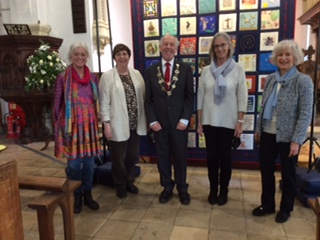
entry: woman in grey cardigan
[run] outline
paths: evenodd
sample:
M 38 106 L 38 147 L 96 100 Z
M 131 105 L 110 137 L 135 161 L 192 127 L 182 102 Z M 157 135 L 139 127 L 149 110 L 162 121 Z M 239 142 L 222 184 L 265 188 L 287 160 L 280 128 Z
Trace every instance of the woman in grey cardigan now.
M 278 67 L 277 71 L 267 77 L 261 104 L 261 111 L 258 118 L 255 136 L 255 140 L 260 143 L 260 166 L 262 181 L 261 205 L 252 211 L 252 216 L 263 216 L 267 214 L 271 214 L 275 212 L 275 178 L 274 174 L 275 170 L 277 156 L 279 155 L 281 164 L 282 194 L 280 205 L 280 209 L 276 216 L 275 221 L 278 223 L 286 222 L 290 216 L 290 212 L 293 211 L 294 200 L 296 193 L 296 185 L 295 181 L 296 171 L 296 164 L 300 148 L 306 137 L 307 130 L 312 116 L 313 92 L 313 85 L 310 77 L 302 73 L 298 72 L 296 66 L 303 61 L 303 53 L 295 41 L 291 40 L 283 40 L 275 46 L 271 56 L 271 62 Z

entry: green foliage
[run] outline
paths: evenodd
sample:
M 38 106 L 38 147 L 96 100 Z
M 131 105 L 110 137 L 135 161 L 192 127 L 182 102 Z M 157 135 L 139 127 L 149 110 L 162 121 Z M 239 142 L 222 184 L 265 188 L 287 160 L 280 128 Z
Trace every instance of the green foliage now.
M 66 65 L 60 58 L 58 53 L 54 51 L 50 50 L 50 46 L 46 43 L 40 40 L 41 44 L 38 50 L 35 50 L 35 54 L 28 56 L 27 63 L 29 67 L 30 74 L 25 77 L 26 83 L 25 87 L 24 87 L 27 92 L 37 89 L 41 90 L 53 88 L 56 79 L 59 73 L 65 70 Z

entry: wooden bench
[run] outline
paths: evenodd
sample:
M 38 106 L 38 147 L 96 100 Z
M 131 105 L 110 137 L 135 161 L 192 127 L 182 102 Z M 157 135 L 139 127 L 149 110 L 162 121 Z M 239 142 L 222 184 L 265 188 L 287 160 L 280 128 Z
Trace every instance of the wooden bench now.
M 73 191 L 82 183 L 78 181 L 71 181 L 63 178 L 32 176 L 17 176 L 17 164 L 15 160 L 8 161 L 4 160 L 0 160 L 0 189 L 1 193 L 0 198 L 0 203 L 6 213 L 0 215 L 0 239 L 13 240 L 23 240 L 23 232 L 19 189 L 47 191 L 42 195 L 28 204 L 29 207 L 36 210 L 37 214 L 40 240 L 54 240 L 54 224 L 53 220 L 55 211 L 58 206 L 61 208 L 63 214 L 64 232 L 65 240 L 75 240 L 74 214 L 73 211 Z
M 26 176 L 24 177 L 19 177 L 19 188 L 24 189 L 46 191 L 48 191 L 27 205 L 31 208 L 37 210 L 38 223 L 39 231 L 39 235 L 41 240 L 54 240 L 54 214 L 57 207 L 60 206 L 63 214 L 64 230 L 64 235 L 66 240 L 75 240 L 74 216 L 73 209 L 73 192 L 76 188 L 80 186 L 81 182 L 77 181 L 71 181 L 64 178 L 45 177 L 31 176 Z
M 320 240 L 320 197 L 319 197 L 315 199 L 308 199 L 308 202 L 311 208 L 314 212 L 316 215 L 316 240 Z

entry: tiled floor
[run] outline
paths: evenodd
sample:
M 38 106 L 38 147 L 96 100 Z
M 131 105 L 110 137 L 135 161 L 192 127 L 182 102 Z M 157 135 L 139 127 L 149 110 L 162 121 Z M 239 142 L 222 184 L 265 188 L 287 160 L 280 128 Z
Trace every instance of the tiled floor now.
M 93 192 L 94 196 L 100 204 L 101 208 L 97 211 L 92 211 L 85 207 L 82 213 L 75 216 L 75 224 L 77 240 L 169 240 L 220 240 L 225 239 L 232 240 L 236 239 L 243 240 L 260 240 L 315 239 L 315 216 L 311 210 L 302 206 L 300 202 L 296 199 L 295 208 L 289 221 L 283 224 L 274 223 L 274 215 L 261 218 L 251 216 L 251 210 L 259 204 L 260 192 L 260 175 L 258 171 L 234 169 L 230 186 L 229 201 L 225 206 L 209 205 L 207 201 L 208 189 L 207 169 L 199 167 L 188 167 L 188 180 L 191 197 L 191 204 L 187 206 L 180 205 L 176 192 L 173 199 L 166 204 L 158 204 L 158 196 L 161 191 L 158 172 L 155 164 L 140 163 L 141 175 L 136 179 L 136 183 L 140 190 L 139 195 L 129 195 L 124 199 L 118 199 L 113 188 L 100 185 L 95 186 Z M 45 145 L 39 142 L 21 146 L 14 144 L 12 140 L 8 140 L 0 134 L 0 144 L 4 144 L 9 147 L 0 154 L 1 159 L 15 159 L 18 164 L 18 175 L 34 175 L 64 177 L 64 168 L 65 161 L 56 160 L 53 156 L 53 143 L 51 142 L 48 149 L 43 152 L 38 151 Z M 39 239 L 38 232 L 36 212 L 28 208 L 27 204 L 42 193 L 36 191 L 20 190 L 25 240 Z M 55 219 L 55 239 L 63 239 L 62 215 L 60 209 L 57 209 Z M 279 203 L 280 192 L 277 188 L 277 203 Z

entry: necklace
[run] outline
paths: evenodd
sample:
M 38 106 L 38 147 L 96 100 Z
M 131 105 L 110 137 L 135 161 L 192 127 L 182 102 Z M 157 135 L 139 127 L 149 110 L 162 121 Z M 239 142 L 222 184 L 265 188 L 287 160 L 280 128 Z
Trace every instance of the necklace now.
M 177 64 L 176 65 L 176 70 L 174 71 L 174 75 L 172 79 L 172 82 L 169 81 L 168 83 L 165 82 L 161 73 L 160 66 L 157 67 L 157 71 L 158 71 L 157 75 L 158 79 L 158 83 L 160 84 L 162 90 L 166 92 L 168 96 L 170 96 L 172 95 L 172 91 L 176 88 L 176 82 L 178 81 L 179 67 L 181 65 Z M 170 90 L 167 91 L 165 87 L 166 83 L 168 85 Z M 171 89 L 170 87 L 171 85 Z

